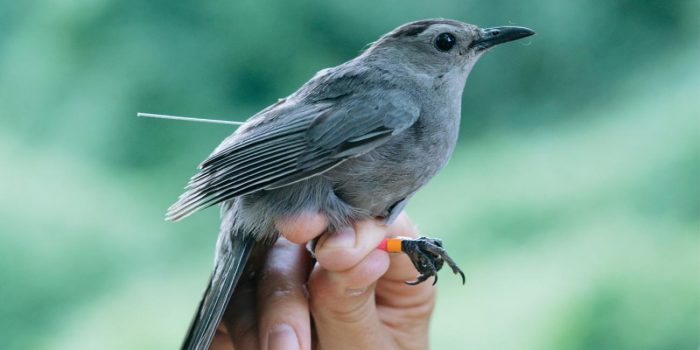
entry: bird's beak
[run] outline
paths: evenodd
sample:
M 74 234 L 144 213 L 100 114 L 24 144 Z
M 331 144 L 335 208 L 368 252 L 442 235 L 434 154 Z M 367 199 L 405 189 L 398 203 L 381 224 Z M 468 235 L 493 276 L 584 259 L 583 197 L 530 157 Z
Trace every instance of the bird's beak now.
M 524 27 L 508 26 L 501 27 L 497 27 L 481 29 L 481 33 L 480 37 L 471 43 L 469 47 L 474 48 L 478 51 L 484 50 L 496 45 L 530 36 L 536 33 L 532 30 Z

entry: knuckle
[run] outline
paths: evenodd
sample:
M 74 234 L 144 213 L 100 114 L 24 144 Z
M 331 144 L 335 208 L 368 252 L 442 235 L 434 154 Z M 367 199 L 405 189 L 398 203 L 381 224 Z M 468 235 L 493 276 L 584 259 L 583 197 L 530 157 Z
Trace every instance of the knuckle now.
M 295 286 L 287 284 L 283 284 L 283 285 L 266 288 L 260 291 L 260 295 L 263 300 L 277 300 L 298 298 L 303 296 L 303 291 L 301 286 Z
M 330 319 L 343 324 L 350 325 L 356 324 L 360 325 L 367 321 L 370 308 L 371 298 L 357 297 L 361 300 L 356 300 L 349 302 L 342 302 L 343 298 L 333 297 L 316 297 L 312 294 L 310 298 L 310 310 L 313 316 L 317 318 L 328 320 Z

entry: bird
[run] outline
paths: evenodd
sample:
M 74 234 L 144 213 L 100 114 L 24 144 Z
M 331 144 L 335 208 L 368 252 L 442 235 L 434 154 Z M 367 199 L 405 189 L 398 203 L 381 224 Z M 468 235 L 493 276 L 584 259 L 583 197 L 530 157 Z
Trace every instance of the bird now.
M 359 220 L 378 219 L 388 224 L 395 220 L 412 196 L 446 165 L 456 146 L 461 115 L 461 99 L 467 78 L 474 65 L 483 54 L 496 45 L 533 35 L 532 29 L 512 26 L 484 28 L 454 20 L 438 18 L 406 23 L 383 35 L 353 59 L 334 67 L 321 70 L 295 92 L 255 114 L 227 138 L 203 161 L 179 198 L 167 211 L 166 220 L 177 221 L 203 208 L 220 205 L 221 223 L 213 271 L 208 285 L 183 343 L 182 349 L 207 349 L 253 249 L 269 247 L 281 235 L 275 227 L 275 220 L 311 211 L 325 215 L 328 220 L 327 232 L 334 232 Z M 446 252 L 439 239 L 421 237 L 417 239 L 399 238 L 387 241 L 394 250 L 406 253 L 419 273 L 413 284 L 421 283 L 437 273 L 445 263 L 464 280 L 464 274 Z

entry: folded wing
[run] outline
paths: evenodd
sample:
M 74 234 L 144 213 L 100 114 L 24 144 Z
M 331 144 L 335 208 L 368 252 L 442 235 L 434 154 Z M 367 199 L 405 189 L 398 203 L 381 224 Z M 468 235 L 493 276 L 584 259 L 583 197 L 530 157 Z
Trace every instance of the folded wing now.
M 363 92 L 354 96 L 350 95 L 331 101 L 322 101 L 309 105 L 298 105 L 283 104 L 261 113 L 270 113 L 270 117 L 260 115 L 247 127 L 227 140 L 208 158 L 200 165 L 200 172 L 192 178 L 178 201 L 169 208 L 166 219 L 178 220 L 197 210 L 252 192 L 282 187 L 326 171 L 348 158 L 359 156 L 373 149 L 407 128 L 417 120 L 420 113 L 417 103 L 405 92 L 389 90 L 378 92 Z

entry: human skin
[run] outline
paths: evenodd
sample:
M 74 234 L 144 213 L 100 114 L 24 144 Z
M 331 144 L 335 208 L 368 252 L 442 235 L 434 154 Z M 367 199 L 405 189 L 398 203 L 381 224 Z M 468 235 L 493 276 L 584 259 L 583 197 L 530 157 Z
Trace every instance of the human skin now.
M 412 286 L 403 283 L 416 278 L 416 271 L 409 259 L 403 254 L 390 254 L 375 248 L 387 236 L 418 237 L 417 230 L 403 212 L 393 224 L 386 225 L 374 220 L 356 222 L 352 227 L 336 233 L 324 233 L 328 221 L 321 214 L 307 214 L 277 221 L 277 226 L 282 236 L 268 253 L 261 274 L 252 282 L 243 284 L 235 293 L 211 346 L 215 350 L 233 349 L 232 338 L 236 350 L 271 349 L 427 349 L 429 321 L 435 303 L 435 290 L 430 282 Z M 317 261 L 314 265 L 304 243 L 320 236 L 315 250 Z

